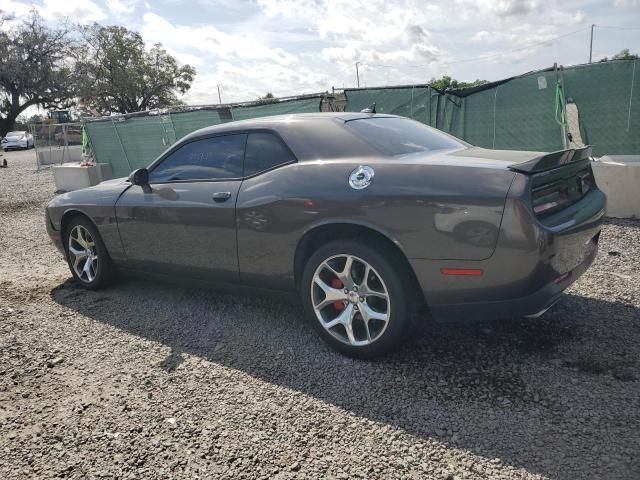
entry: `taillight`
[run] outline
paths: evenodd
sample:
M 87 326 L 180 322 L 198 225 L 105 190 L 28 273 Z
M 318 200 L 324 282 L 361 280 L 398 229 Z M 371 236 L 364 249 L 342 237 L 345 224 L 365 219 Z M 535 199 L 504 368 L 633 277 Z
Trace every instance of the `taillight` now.
M 569 205 L 570 201 L 568 188 L 565 182 L 557 182 L 550 185 L 547 185 L 534 190 L 532 193 L 533 197 L 533 210 L 536 215 L 546 215 L 563 208 Z

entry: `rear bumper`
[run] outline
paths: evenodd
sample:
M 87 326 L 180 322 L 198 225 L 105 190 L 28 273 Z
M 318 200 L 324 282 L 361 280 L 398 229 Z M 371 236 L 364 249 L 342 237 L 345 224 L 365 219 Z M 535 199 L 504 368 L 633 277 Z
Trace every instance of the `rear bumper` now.
M 594 246 L 593 250 L 582 263 L 570 271 L 557 277 L 537 290 L 525 296 L 509 299 L 493 301 L 431 305 L 431 311 L 435 317 L 451 320 L 455 319 L 476 320 L 491 318 L 507 318 L 530 317 L 535 318 L 541 316 L 558 301 L 563 292 L 583 274 L 593 262 L 597 254 L 597 247 Z
M 555 303 L 562 292 L 580 277 L 594 261 L 606 205 L 606 198 L 600 190 L 594 189 L 565 213 L 559 224 L 549 221 L 541 222 L 533 215 L 526 197 L 517 189 L 526 187 L 518 184 L 508 196 L 496 250 L 489 259 L 477 262 L 416 259 L 410 260 L 433 315 L 446 320 L 520 317 L 539 315 Z M 441 268 L 482 269 L 482 276 L 446 276 L 441 273 Z
M 17 149 L 24 149 L 28 148 L 28 141 L 23 141 L 25 142 L 20 141 L 22 142 L 10 142 L 2 143 L 1 145 L 4 150 Z

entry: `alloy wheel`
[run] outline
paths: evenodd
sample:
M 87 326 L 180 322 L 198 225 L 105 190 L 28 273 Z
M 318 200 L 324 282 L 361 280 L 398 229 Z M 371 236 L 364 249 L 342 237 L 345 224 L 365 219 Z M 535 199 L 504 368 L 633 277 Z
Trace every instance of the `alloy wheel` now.
M 98 256 L 94 239 L 88 229 L 81 225 L 77 225 L 71 230 L 68 241 L 68 250 L 72 267 L 77 276 L 82 282 L 89 283 L 93 282 L 98 272 L 99 263 L 98 262 Z
M 368 263 L 362 259 L 352 255 L 343 254 L 330 257 L 321 263 L 316 269 L 311 282 L 311 298 L 314 311 L 323 328 L 339 341 L 352 346 L 366 346 L 380 338 L 388 326 L 391 310 L 390 297 L 386 286 L 380 274 Z

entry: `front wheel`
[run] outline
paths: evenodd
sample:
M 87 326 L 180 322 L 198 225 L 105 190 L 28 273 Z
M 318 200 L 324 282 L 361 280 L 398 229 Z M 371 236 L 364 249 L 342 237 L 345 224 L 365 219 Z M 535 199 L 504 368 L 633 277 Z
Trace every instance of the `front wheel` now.
M 89 289 L 98 289 L 111 283 L 115 275 L 115 271 L 107 250 L 96 228 L 86 217 L 75 217 L 65 229 L 65 247 L 68 264 L 74 279 L 83 287 Z
M 333 241 L 322 247 L 311 256 L 305 268 L 301 286 L 302 299 L 308 316 L 319 335 L 336 350 L 353 357 L 367 358 L 381 355 L 399 344 L 408 328 L 408 294 L 412 289 L 407 280 L 408 276 L 397 259 L 395 253 L 383 247 L 372 247 L 349 240 Z

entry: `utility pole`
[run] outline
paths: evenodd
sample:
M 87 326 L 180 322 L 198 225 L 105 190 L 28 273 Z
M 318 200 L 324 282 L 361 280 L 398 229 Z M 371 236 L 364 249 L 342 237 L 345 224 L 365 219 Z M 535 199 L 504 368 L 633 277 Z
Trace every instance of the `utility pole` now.
M 221 97 L 220 88 L 221 84 L 217 84 L 217 88 L 219 100 L 219 104 L 223 103 L 221 101 Z
M 589 64 L 593 63 L 592 62 L 593 41 L 593 40 L 595 24 L 592 24 L 591 27 L 590 41 L 589 60 Z
M 357 81 L 357 85 L 358 89 L 360 87 L 359 74 L 359 67 L 358 67 L 360 62 L 356 62 L 355 64 L 356 72 Z

